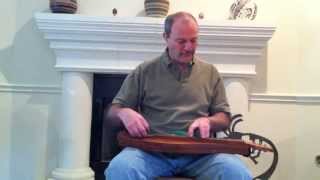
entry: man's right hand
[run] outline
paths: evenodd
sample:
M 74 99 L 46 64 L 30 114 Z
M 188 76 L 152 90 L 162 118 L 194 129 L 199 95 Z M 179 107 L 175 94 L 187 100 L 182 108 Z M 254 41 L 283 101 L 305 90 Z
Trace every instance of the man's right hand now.
M 122 123 L 125 127 L 129 133 L 132 137 L 145 137 L 148 133 L 149 129 L 149 125 L 142 115 L 135 111 L 129 108 L 121 108 L 118 112 L 118 116 Z

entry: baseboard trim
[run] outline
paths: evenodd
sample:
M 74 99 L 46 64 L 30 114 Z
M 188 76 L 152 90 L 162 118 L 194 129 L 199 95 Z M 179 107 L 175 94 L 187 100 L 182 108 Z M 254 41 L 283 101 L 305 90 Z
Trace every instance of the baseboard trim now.
M 266 94 L 260 93 L 254 93 L 250 95 L 249 101 L 256 102 L 267 102 L 286 103 L 293 103 L 300 104 L 298 103 L 315 104 L 320 104 L 320 95 L 314 94 L 313 95 L 305 94 L 301 95 L 297 94 L 289 94 L 271 93 L 264 93 Z
M 316 104 L 320 104 L 320 95 L 315 94 L 313 95 L 306 95 L 308 94 L 301 95 L 295 94 L 273 93 L 252 93 L 251 95 L 250 93 L 249 101 L 254 102 L 262 102 L 289 103 L 299 103 Z M 24 84 L 0 84 L 0 92 L 21 93 L 33 93 L 54 94 L 61 94 L 62 91 L 60 86 L 48 85 L 44 85 Z
M 61 88 L 60 86 L 48 85 L 43 85 L 25 84 L 0 84 L 0 92 L 17 93 L 32 93 L 51 94 L 60 94 L 61 92 Z

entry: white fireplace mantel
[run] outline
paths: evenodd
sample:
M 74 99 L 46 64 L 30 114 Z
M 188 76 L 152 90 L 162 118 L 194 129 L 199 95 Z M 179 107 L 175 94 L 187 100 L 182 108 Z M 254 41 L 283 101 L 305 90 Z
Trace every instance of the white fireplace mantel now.
M 137 64 L 156 56 L 163 52 L 165 44 L 162 38 L 163 26 L 163 18 L 137 17 L 103 17 L 76 15 L 43 13 L 39 13 L 35 16 L 39 29 L 44 33 L 45 39 L 50 40 L 50 46 L 55 52 L 57 56 L 56 66 L 57 70 L 66 71 L 93 72 L 104 73 L 126 73 L 133 69 Z M 251 21 L 228 21 L 220 22 L 200 21 L 200 31 L 199 46 L 197 54 L 208 62 L 215 64 L 223 76 L 240 77 L 252 77 L 256 74 L 255 67 L 256 63 L 260 60 L 262 49 L 267 46 L 267 41 L 271 38 L 275 28 L 271 26 L 256 25 Z
M 62 88 L 62 119 L 63 123 L 60 134 L 61 150 L 59 160 L 59 167 L 53 171 L 53 178 L 58 180 L 85 179 L 93 179 L 93 173 L 89 166 L 89 151 L 91 118 L 92 78 L 93 73 L 128 73 L 143 61 L 151 59 L 161 54 L 166 46 L 162 38 L 163 26 L 164 19 L 160 18 L 140 17 L 113 17 L 89 16 L 70 14 L 37 13 L 35 17 L 38 27 L 44 34 L 44 38 L 49 40 L 50 46 L 54 51 L 56 56 L 55 68 L 63 73 Z M 230 21 L 216 22 L 200 20 L 199 44 L 197 55 L 208 62 L 214 64 L 223 77 L 232 112 L 246 114 L 248 105 L 248 91 L 250 84 L 250 79 L 256 76 L 256 66 L 258 62 L 263 60 L 262 53 L 275 30 L 274 26 L 258 24 L 252 21 Z M 78 128 L 72 128 L 76 123 Z

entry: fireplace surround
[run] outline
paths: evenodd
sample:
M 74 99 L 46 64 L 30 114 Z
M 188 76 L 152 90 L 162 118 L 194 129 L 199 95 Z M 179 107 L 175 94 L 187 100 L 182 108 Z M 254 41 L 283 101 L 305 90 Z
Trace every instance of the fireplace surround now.
M 127 74 L 140 63 L 161 54 L 165 47 L 165 43 L 162 39 L 163 19 L 147 17 L 114 17 L 88 16 L 76 14 L 35 13 L 35 19 L 38 27 L 48 41 L 51 49 L 55 52 L 56 58 L 55 68 L 62 73 L 61 115 L 59 131 L 59 161 L 58 166 L 52 173 L 52 179 L 63 180 L 75 179 L 88 180 L 94 179 L 94 174 L 89 165 L 90 135 L 92 108 L 92 98 L 93 74 Z M 262 55 L 268 41 L 272 37 L 275 27 L 271 25 L 260 24 L 252 21 L 224 21 L 218 22 L 199 20 L 199 47 L 197 51 L 197 55 L 216 66 L 223 77 L 229 102 L 233 113 L 247 114 L 248 108 L 248 97 L 250 86 L 250 80 L 256 76 L 256 66 L 259 61 L 267 61 Z

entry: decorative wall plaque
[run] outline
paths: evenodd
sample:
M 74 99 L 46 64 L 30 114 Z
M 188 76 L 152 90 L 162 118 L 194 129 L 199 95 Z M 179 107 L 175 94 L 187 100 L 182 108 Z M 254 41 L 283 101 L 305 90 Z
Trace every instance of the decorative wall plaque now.
M 234 20 L 237 19 L 245 19 L 254 20 L 257 14 L 257 7 L 256 3 L 252 0 L 237 0 L 231 5 L 230 10 L 229 20 L 230 19 Z

